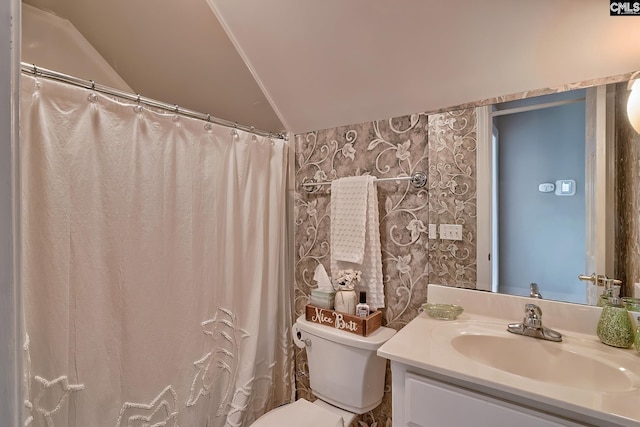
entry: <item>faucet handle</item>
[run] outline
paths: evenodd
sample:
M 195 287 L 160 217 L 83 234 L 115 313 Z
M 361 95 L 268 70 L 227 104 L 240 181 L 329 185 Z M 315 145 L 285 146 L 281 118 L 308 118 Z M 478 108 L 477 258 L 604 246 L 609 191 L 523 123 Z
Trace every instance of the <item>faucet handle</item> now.
M 527 303 L 525 306 L 525 312 L 527 316 L 528 317 L 542 318 L 542 311 L 538 305 L 531 303 Z
M 537 283 L 533 282 L 531 283 L 530 284 L 530 292 L 529 296 L 533 298 L 543 299 L 542 298 L 542 296 L 539 290 L 539 287 Z
M 531 328 L 542 328 L 542 310 L 538 306 L 534 304 L 529 303 L 525 305 L 525 317 L 523 321 L 524 326 Z

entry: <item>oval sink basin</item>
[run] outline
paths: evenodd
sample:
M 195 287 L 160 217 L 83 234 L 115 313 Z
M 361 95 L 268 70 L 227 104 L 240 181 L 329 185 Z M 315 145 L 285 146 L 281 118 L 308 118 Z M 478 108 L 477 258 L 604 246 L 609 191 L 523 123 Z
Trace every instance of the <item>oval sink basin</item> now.
M 629 360 L 625 357 L 613 357 L 609 349 L 602 344 L 570 338 L 560 343 L 512 334 L 506 331 L 506 325 L 478 322 L 457 322 L 436 327 L 432 332 L 448 342 L 456 352 L 478 363 L 506 372 L 542 382 L 583 389 L 588 389 L 601 392 L 605 391 L 620 392 L 636 389 L 639 383 L 637 372 L 638 360 Z M 629 356 L 624 351 L 620 356 Z

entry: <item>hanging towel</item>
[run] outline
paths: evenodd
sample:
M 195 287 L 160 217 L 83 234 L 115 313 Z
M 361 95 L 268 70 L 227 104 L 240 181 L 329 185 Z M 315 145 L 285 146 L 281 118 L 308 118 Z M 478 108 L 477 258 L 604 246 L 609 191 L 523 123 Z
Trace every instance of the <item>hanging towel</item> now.
M 332 255 L 336 260 L 362 264 L 364 257 L 365 247 L 367 212 L 369 176 L 358 176 L 337 179 L 331 182 L 331 249 Z
M 339 270 L 351 268 L 362 272 L 361 283 L 356 287 L 356 291 L 367 291 L 367 302 L 371 307 L 378 308 L 384 307 L 384 294 L 382 278 L 382 268 L 377 189 L 374 176 L 362 176 L 342 178 L 332 181 L 331 190 L 331 265 L 332 277 L 336 277 Z

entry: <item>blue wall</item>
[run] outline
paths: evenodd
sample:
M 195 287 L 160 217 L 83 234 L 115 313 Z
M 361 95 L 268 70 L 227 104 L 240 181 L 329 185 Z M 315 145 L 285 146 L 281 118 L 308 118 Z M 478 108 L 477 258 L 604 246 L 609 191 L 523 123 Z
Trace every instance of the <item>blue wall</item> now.
M 528 295 L 530 282 L 537 282 L 544 298 L 585 303 L 584 286 L 576 277 L 585 273 L 585 105 L 583 101 L 571 104 L 497 117 L 495 123 L 499 132 L 498 152 L 499 182 L 499 290 L 506 293 Z M 576 194 L 572 196 L 558 196 L 553 193 L 540 193 L 537 186 L 544 182 L 554 182 L 560 179 L 572 179 L 576 181 Z

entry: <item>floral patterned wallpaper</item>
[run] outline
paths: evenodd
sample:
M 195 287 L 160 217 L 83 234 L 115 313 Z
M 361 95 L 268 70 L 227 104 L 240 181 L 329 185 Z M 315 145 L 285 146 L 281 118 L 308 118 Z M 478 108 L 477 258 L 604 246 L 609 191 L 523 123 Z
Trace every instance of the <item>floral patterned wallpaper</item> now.
M 330 240 L 330 186 L 324 186 L 312 194 L 300 189 L 299 184 L 308 180 L 327 181 L 346 176 L 369 174 L 382 178 L 410 175 L 418 170 L 429 175 L 428 187 L 415 189 L 406 181 L 378 183 L 381 240 L 386 306 L 383 311 L 383 324 L 398 330 L 415 317 L 421 304 L 427 300 L 426 290 L 428 282 L 472 287 L 475 280 L 475 155 L 476 128 L 475 109 L 432 115 L 419 114 L 319 131 L 296 136 L 296 178 L 295 215 L 296 237 L 295 306 L 296 317 L 303 313 L 312 288 L 317 287 L 312 277 L 319 262 L 329 271 Z M 390 375 L 387 375 L 387 388 L 382 405 L 357 419 L 353 426 L 391 426 Z M 464 238 L 461 242 L 428 240 L 428 224 L 445 222 L 464 225 Z M 305 351 L 298 351 L 296 357 L 298 396 L 313 400 L 308 383 L 308 372 Z
M 347 176 L 369 174 L 382 178 L 409 175 L 416 171 L 427 171 L 427 116 L 417 114 L 389 120 L 337 128 L 297 136 L 296 145 L 297 154 L 296 175 L 298 183 L 311 179 L 318 181 L 327 181 Z M 426 189 L 414 189 L 407 181 L 379 183 L 378 187 L 383 271 L 387 305 L 385 309 L 386 325 L 398 328 L 406 323 L 415 315 L 420 304 L 415 302 L 416 295 L 424 298 L 428 281 L 426 255 L 427 250 L 428 196 Z M 295 300 L 297 313 L 301 313 L 308 300 L 310 289 L 316 287 L 312 277 L 318 263 L 322 263 L 329 273 L 330 186 L 322 186 L 319 192 L 309 193 L 298 189 L 295 202 L 296 234 L 296 245 L 297 251 Z
M 458 224 L 463 226 L 463 241 L 456 241 L 435 239 L 429 240 L 428 258 L 429 262 L 429 283 L 441 284 L 475 289 L 476 279 L 476 163 L 477 125 L 475 109 L 464 109 L 429 116 L 428 138 L 429 154 L 429 216 L 433 224 Z

